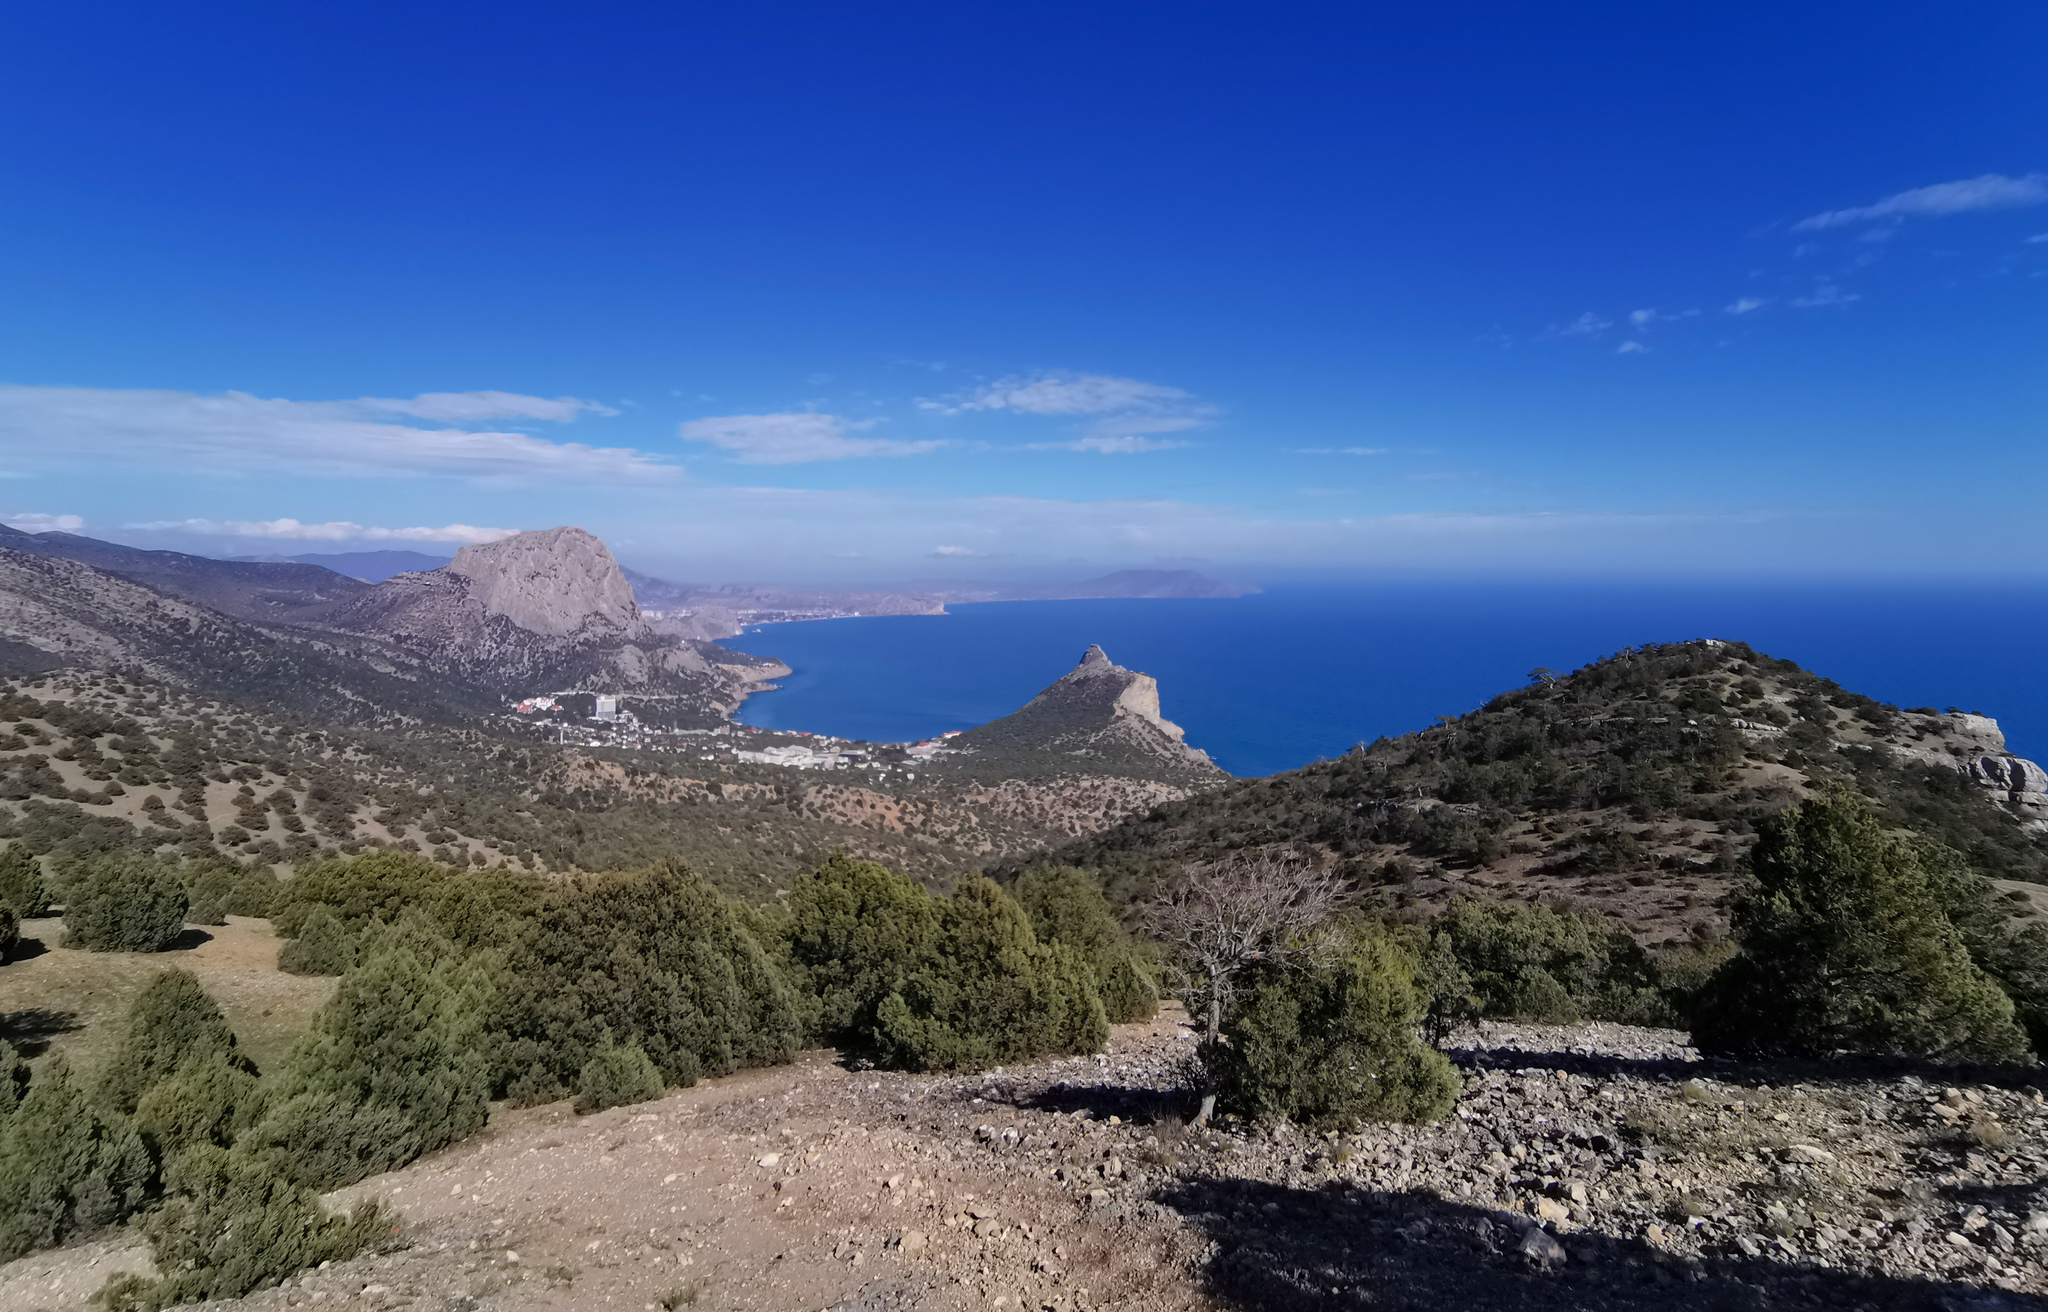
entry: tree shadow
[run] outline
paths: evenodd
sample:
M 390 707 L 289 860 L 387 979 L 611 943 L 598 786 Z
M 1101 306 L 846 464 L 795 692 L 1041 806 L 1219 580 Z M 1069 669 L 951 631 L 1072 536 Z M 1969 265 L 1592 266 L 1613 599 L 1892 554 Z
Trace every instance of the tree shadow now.
M 35 1057 L 46 1051 L 53 1037 L 83 1028 L 77 1013 L 44 1008 L 33 1008 L 0 1014 L 0 1040 L 8 1043 L 24 1056 Z
M 1692 1257 L 1661 1251 L 1644 1242 L 1581 1229 L 1560 1237 L 1567 1258 L 1549 1266 L 1521 1252 L 1528 1219 L 1417 1194 L 1394 1194 L 1336 1184 L 1309 1190 L 1247 1179 L 1176 1180 L 1153 1196 L 1218 1245 L 1198 1274 L 1207 1293 L 1225 1308 L 1247 1312 L 1452 1312 L 1510 1310 L 1570 1312 L 1758 1312 L 1786 1308 L 1837 1308 L 1939 1312 L 2048 1312 L 2048 1299 L 1942 1278 L 1892 1278 L 1764 1257 Z
M 213 940 L 213 935 L 204 929 L 188 926 L 159 951 L 166 952 L 176 952 L 193 950 Z
M 1191 1100 L 1178 1089 L 1107 1082 L 1081 1083 L 1062 1081 L 1048 1088 L 1037 1090 L 994 1089 L 981 1095 L 993 1104 L 1058 1115 L 1086 1112 L 1092 1119 L 1105 1120 L 1113 1115 L 1125 1123 L 1148 1124 L 1183 1121 L 1192 1111 Z
M 5 964 L 12 964 L 42 956 L 50 950 L 44 940 L 38 937 L 23 937 L 17 941 L 13 948 L 6 953 Z

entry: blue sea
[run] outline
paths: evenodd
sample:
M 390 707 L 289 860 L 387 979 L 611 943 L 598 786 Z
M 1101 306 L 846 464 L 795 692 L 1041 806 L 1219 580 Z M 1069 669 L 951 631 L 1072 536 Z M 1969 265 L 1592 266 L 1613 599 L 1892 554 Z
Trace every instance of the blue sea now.
M 747 724 L 880 741 L 914 740 L 986 722 L 1012 711 L 1073 666 L 1089 643 L 1100 643 L 1116 662 L 1158 678 L 1164 712 L 1231 774 L 1251 777 L 1287 770 L 1383 735 L 1398 735 L 1475 708 L 1541 666 L 1568 671 L 1628 646 L 1705 637 L 1740 640 L 1886 702 L 1981 712 L 1998 718 L 2019 755 L 2048 756 L 2048 586 L 1826 585 L 1772 586 L 1405 583 L 1279 588 L 1237 599 L 985 603 L 957 606 L 946 616 L 856 618 L 759 626 L 725 645 L 787 662 L 795 672 L 775 691 L 749 699 L 740 718 Z

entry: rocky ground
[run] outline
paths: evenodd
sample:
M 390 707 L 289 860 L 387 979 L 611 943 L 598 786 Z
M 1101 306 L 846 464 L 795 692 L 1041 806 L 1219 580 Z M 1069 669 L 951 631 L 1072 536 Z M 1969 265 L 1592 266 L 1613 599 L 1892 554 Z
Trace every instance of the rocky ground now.
M 416 1308 L 433 1312 L 538 1308 L 901 1309 L 1297 1309 L 1924 1308 L 1955 1312 L 2048 1309 L 2048 1103 L 2022 1079 L 1900 1067 L 1735 1066 L 1701 1062 L 1676 1033 L 1614 1026 L 1492 1026 L 1454 1041 L 1467 1086 L 1453 1115 L 1437 1126 L 1375 1126 L 1353 1136 L 1225 1123 L 1205 1132 L 1185 1129 L 1177 1089 L 1191 1037 L 1174 1015 L 1118 1030 L 1106 1054 L 959 1079 L 851 1070 L 819 1051 L 788 1068 L 743 1073 L 640 1106 L 578 1119 L 564 1105 L 498 1114 L 484 1136 L 338 1195 L 382 1197 L 404 1220 L 393 1250 L 307 1274 L 232 1307 Z M 133 1239 L 121 1235 L 0 1266 L 0 1309 L 77 1308 L 111 1273 L 146 1263 Z

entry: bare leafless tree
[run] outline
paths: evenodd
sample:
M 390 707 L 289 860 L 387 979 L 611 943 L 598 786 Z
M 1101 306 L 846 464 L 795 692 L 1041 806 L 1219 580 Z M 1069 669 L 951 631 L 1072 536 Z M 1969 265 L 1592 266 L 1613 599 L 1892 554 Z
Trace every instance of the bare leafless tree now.
M 1212 1054 L 1220 1037 L 1224 1008 L 1240 974 L 1251 964 L 1277 960 L 1317 946 L 1313 934 L 1343 903 L 1346 885 L 1338 877 L 1288 853 L 1246 854 L 1194 868 L 1146 910 L 1149 929 L 1172 950 L 1172 965 L 1204 1004 L 1203 1052 Z M 1205 1123 L 1214 1112 L 1214 1083 L 1204 1095 L 1196 1123 Z

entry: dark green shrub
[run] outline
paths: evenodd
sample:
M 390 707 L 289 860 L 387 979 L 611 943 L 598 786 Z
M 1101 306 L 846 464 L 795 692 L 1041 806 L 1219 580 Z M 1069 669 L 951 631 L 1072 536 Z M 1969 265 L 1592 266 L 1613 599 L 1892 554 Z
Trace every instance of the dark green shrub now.
M 1040 943 L 1061 943 L 1075 950 L 1091 967 L 1107 1019 L 1114 1025 L 1145 1020 L 1157 1013 L 1158 992 L 1139 962 L 1130 939 L 1110 909 L 1098 880 L 1075 867 L 1040 867 L 1028 871 L 1018 880 L 1016 894 Z
M 536 1099 L 576 1078 L 608 1036 L 640 1046 L 668 1084 L 688 1085 L 701 1075 L 790 1061 L 801 1044 L 806 1008 L 724 896 L 677 862 L 654 871 L 585 879 L 550 900 L 532 933 L 515 949 L 510 960 L 498 1078 L 521 1102 Z
M 482 1025 L 496 985 L 487 963 L 464 957 L 450 943 L 414 924 L 385 931 L 364 948 L 362 964 L 344 977 L 336 993 L 292 1052 L 266 1096 L 264 1117 L 245 1141 L 275 1162 L 279 1171 L 316 1188 L 328 1188 L 397 1166 L 477 1131 L 486 1121 L 490 1078 Z
M 144 1201 L 156 1170 L 138 1131 L 122 1117 L 101 1108 L 75 1081 L 63 1056 L 52 1058 L 30 1084 L 16 1111 L 0 1126 L 0 1262 L 112 1224 L 130 1214 Z
M 20 941 L 20 919 L 12 907 L 0 903 L 0 964 L 5 964 L 12 956 Z
M 270 1164 L 251 1154 L 204 1145 L 180 1153 L 167 1172 L 167 1201 L 142 1221 L 156 1269 L 167 1274 L 154 1281 L 132 1276 L 110 1284 L 100 1297 L 110 1312 L 161 1308 L 183 1303 L 239 1297 L 306 1267 L 350 1258 L 395 1234 L 396 1227 L 374 1202 L 362 1202 L 347 1219 L 326 1214 L 312 1190 L 277 1173 Z
M 1091 1052 L 1107 1039 L 1108 1026 L 1089 965 L 1070 947 L 1037 943 L 1023 910 L 990 880 L 970 878 L 940 903 L 938 935 L 929 954 L 907 966 L 893 990 L 876 1006 L 874 1039 L 884 1063 L 912 1069 L 977 1069 L 1046 1054 Z
M 635 1043 L 619 1045 L 606 1038 L 579 1073 L 575 1111 L 590 1113 L 613 1107 L 636 1104 L 660 1097 L 665 1090 L 661 1074 L 647 1054 Z
M 1561 1022 L 1590 1018 L 1664 1024 L 1672 1018 L 1658 990 L 1655 964 L 1620 922 L 1592 913 L 1507 902 L 1459 901 L 1430 923 L 1425 976 L 1448 983 L 1434 985 L 1433 1011 L 1451 1020 L 1485 1017 Z M 1456 968 L 1435 959 L 1446 952 Z M 1450 994 L 1440 991 L 1452 983 L 1457 986 Z
M 312 863 L 278 886 L 271 899 L 270 916 L 279 934 L 296 938 L 316 906 L 322 907 L 353 931 L 374 920 L 394 925 L 407 907 L 439 899 L 455 872 L 447 867 L 403 851 L 383 849 L 361 855 Z
M 1222 1104 L 1248 1115 L 1287 1118 L 1311 1124 L 1351 1127 L 1362 1121 L 1428 1121 L 1442 1117 L 1455 1100 L 1460 1081 L 1447 1059 L 1422 1043 L 1416 1034 L 1427 1004 L 1414 982 L 1414 965 L 1389 937 L 1367 932 L 1355 938 L 1335 960 L 1321 962 L 1304 953 L 1292 964 L 1253 969 L 1242 994 L 1226 1014 L 1222 1043 L 1211 1058 L 1220 1082 Z
M 787 944 L 798 985 L 819 1000 L 818 1032 L 830 1042 L 864 1042 L 873 1034 L 876 1010 L 911 964 L 927 959 L 933 950 L 939 927 L 939 905 L 923 887 L 878 865 L 835 853 L 821 868 L 797 882 L 788 900 Z
M 282 972 L 304 976 L 342 975 L 355 959 L 356 936 L 323 905 L 314 904 L 309 913 L 299 922 L 299 936 L 288 940 L 279 951 L 278 967 Z
M 64 920 L 68 931 L 65 945 L 99 951 L 151 952 L 164 950 L 177 939 L 184 925 L 189 899 L 176 876 L 151 858 L 117 855 L 97 857 L 75 880 L 67 892 Z
M 10 1116 L 19 1106 L 26 1092 L 30 1077 L 30 1067 L 13 1046 L 0 1040 L 0 1119 Z
M 1818 1053 L 1847 1049 L 1928 1056 L 1954 1054 L 2012 1061 L 2029 1052 L 2010 999 L 1972 959 L 1964 936 L 1944 911 L 1942 880 L 1929 873 L 1922 846 L 1893 838 L 1861 799 L 1835 786 L 1759 824 L 1752 860 L 1754 878 L 1735 898 L 1732 921 L 1739 952 L 1699 992 L 1692 1021 L 1695 1043 L 1707 1050 Z
M 253 1076 L 254 1066 L 238 1053 L 236 1038 L 217 1004 L 205 993 L 195 976 L 184 970 L 167 970 L 158 975 L 129 1005 L 120 1039 L 100 1081 L 98 1097 L 109 1109 L 132 1116 L 144 1095 L 189 1063 L 218 1062 Z
M 48 915 L 52 909 L 48 888 L 38 861 L 21 842 L 13 842 L 0 852 L 0 905 L 11 907 L 21 918 L 34 918 Z

